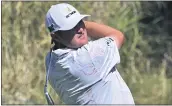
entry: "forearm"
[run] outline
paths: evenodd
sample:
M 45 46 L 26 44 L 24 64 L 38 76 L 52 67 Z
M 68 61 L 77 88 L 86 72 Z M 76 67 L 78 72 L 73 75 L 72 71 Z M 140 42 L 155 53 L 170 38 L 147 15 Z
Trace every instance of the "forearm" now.
M 119 47 L 120 48 L 124 41 L 124 37 L 123 33 L 118 30 L 113 28 L 106 25 L 100 24 L 93 22 L 88 21 L 84 21 L 84 23 L 85 23 L 88 35 L 93 38 L 96 39 L 108 36 L 113 36 L 115 39 Z

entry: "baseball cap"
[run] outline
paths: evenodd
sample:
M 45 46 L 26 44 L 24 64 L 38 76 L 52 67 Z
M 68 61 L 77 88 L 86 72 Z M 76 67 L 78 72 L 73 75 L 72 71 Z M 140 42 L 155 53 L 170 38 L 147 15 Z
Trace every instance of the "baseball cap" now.
M 46 15 L 45 22 L 47 28 L 49 29 L 50 33 L 53 33 L 59 30 L 69 30 L 76 26 L 78 22 L 84 18 L 84 17 L 91 16 L 89 15 L 84 15 L 80 14 L 78 10 L 71 5 L 66 3 L 59 3 L 61 4 L 52 5 L 50 9 L 48 11 Z

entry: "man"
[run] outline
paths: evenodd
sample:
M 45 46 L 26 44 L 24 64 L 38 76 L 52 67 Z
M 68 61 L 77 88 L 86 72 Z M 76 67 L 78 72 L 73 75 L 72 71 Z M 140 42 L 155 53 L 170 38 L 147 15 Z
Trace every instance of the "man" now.
M 67 104 L 80 104 L 84 105 L 89 104 L 134 104 L 133 98 L 129 89 L 117 70 L 116 66 L 120 61 L 119 51 L 118 50 L 121 46 L 123 44 L 124 38 L 123 34 L 119 31 L 111 27 L 93 22 L 87 21 L 83 21 L 84 16 L 85 17 L 89 15 L 81 15 L 74 7 L 69 4 L 61 3 L 62 4 L 53 5 L 49 10 L 46 15 L 46 25 L 50 32 L 52 38 L 52 42 L 55 44 L 51 51 L 47 54 L 46 59 L 46 65 L 47 75 L 51 85 L 66 105 Z M 88 36 L 95 39 L 97 39 L 93 41 L 88 41 Z

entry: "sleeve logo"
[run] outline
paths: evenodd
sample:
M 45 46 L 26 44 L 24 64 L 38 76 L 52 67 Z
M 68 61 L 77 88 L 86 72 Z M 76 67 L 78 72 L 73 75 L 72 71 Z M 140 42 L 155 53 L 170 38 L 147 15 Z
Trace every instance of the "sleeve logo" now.
M 110 45 L 110 43 L 115 40 L 111 39 L 113 38 L 108 38 L 107 40 L 106 38 L 106 42 L 109 47 Z

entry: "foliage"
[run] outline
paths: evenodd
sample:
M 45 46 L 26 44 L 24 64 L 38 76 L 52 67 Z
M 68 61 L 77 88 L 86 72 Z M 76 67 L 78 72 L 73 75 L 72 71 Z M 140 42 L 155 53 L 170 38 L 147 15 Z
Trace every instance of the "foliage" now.
M 166 71 L 171 72 L 170 68 L 172 61 L 172 50 L 170 46 L 172 46 L 170 39 L 172 38 L 163 33 L 163 27 L 158 29 L 157 33 L 149 33 L 151 32 L 145 34 L 146 30 L 150 31 L 148 25 L 140 24 L 139 20 L 143 18 L 146 10 L 143 11 L 142 7 L 141 2 L 98 2 L 74 2 L 70 1 L 69 3 L 75 7 L 82 13 L 90 14 L 92 16 L 86 19 L 93 21 L 106 24 L 120 30 L 125 34 L 126 40 L 124 46 L 120 49 L 121 59 L 121 64 L 118 65 L 119 72 L 120 72 L 133 94 L 136 104 L 172 104 L 172 96 L 170 95 L 172 92 L 172 79 L 166 77 Z M 50 6 L 60 2 L 40 2 L 36 1 L 24 2 L 20 1 L 12 2 L 3 1 L 2 4 L 2 104 L 46 104 L 46 102 L 43 91 L 43 88 L 45 80 L 45 67 L 44 62 L 45 56 L 48 51 L 50 47 L 50 37 L 46 28 L 45 29 L 44 20 L 46 13 L 50 7 Z M 49 87 L 50 93 L 55 101 L 56 104 L 62 104 L 61 100 L 55 93 L 51 87 Z M 152 24 L 152 27 L 159 27 L 155 24 Z M 159 55 L 164 55 L 162 56 L 159 60 Z M 159 36 L 160 33 L 163 36 Z M 165 45 L 166 47 L 161 46 Z M 154 37 L 156 34 L 156 38 Z

